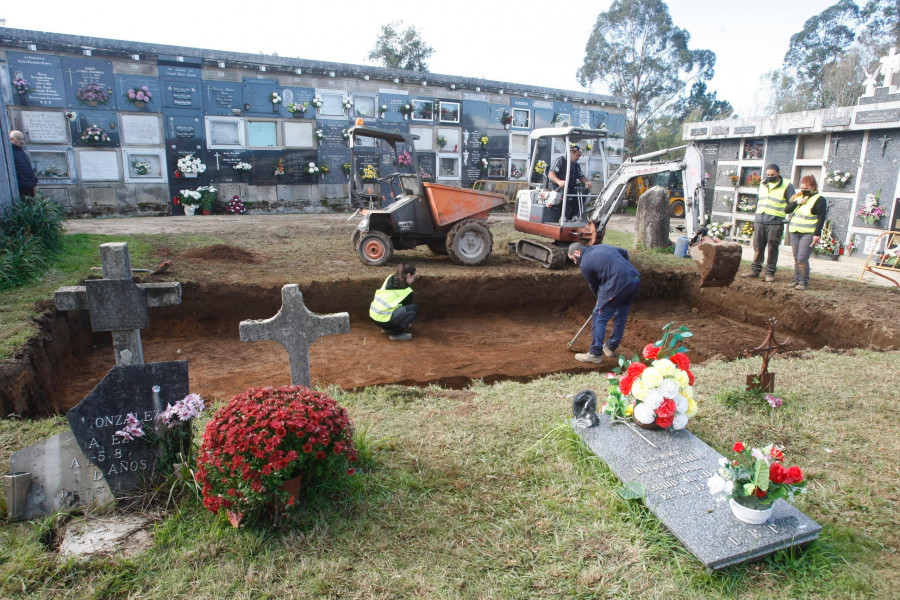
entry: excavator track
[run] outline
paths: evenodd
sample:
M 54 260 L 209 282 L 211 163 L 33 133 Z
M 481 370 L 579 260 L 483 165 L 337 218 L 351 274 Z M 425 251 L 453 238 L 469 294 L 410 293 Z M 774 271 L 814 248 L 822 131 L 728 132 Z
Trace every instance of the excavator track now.
M 520 239 L 516 244 L 516 254 L 521 258 L 539 263 L 543 267 L 552 270 L 558 270 L 565 266 L 567 257 L 565 251 L 557 246 L 550 243 L 545 243 L 534 240 L 526 239 Z

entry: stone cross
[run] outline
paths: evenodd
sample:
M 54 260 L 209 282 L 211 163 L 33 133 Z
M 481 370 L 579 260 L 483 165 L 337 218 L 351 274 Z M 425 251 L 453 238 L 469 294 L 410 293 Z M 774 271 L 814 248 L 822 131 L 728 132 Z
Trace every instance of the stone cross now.
M 891 47 L 888 55 L 878 59 L 881 63 L 880 71 L 884 78 L 882 83 L 883 87 L 890 87 L 892 84 L 893 73 L 900 71 L 900 55 L 896 55 L 896 47 Z
M 292 385 L 311 386 L 308 351 L 311 344 L 317 339 L 327 335 L 350 333 L 349 315 L 345 312 L 321 316 L 311 312 L 304 305 L 302 295 L 297 284 L 287 284 L 282 289 L 282 307 L 273 318 L 262 320 L 245 320 L 240 323 L 240 340 L 245 341 L 275 340 L 288 352 Z
M 149 326 L 148 307 L 174 306 L 181 303 L 181 283 L 149 283 L 135 284 L 132 277 L 127 243 L 107 243 L 100 245 L 100 250 L 103 278 L 98 280 L 86 280 L 84 286 L 69 286 L 60 288 L 54 293 L 57 310 L 89 310 L 92 331 L 110 331 L 112 334 L 117 366 L 144 364 L 140 330 Z

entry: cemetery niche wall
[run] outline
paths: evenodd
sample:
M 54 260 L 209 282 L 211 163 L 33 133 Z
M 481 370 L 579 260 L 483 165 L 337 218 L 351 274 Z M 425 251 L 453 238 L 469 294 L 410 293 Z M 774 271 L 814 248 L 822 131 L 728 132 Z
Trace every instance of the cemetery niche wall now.
M 349 206 L 348 179 L 341 170 L 350 150 L 341 132 L 360 118 L 368 125 L 418 134 L 422 177 L 448 185 L 471 187 L 477 180 L 527 180 L 528 135 L 534 128 L 561 125 L 607 126 L 611 134 L 624 135 L 624 101 L 611 96 L 471 78 L 336 63 L 0 28 L 0 90 L 11 127 L 23 131 L 40 180 L 39 189 L 65 206 L 69 216 L 184 214 L 179 192 L 213 184 L 218 189 L 219 209 L 236 194 L 251 212 L 325 212 Z M 206 169 L 196 174 L 178 172 L 177 160 L 189 154 L 201 160 Z M 304 168 L 311 162 L 329 165 L 329 174 L 310 177 Z M 615 169 L 623 158 L 612 154 L 609 169 Z M 251 168 L 235 169 L 241 162 Z

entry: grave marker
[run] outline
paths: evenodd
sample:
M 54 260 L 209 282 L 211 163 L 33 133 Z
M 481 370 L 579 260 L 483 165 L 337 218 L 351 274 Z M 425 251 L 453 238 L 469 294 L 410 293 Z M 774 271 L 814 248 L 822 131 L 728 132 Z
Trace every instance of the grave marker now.
M 291 381 L 292 385 L 302 385 L 311 388 L 308 352 L 311 344 L 321 336 L 350 333 L 349 315 L 345 312 L 321 316 L 311 312 L 304 305 L 302 295 L 297 284 L 287 284 L 282 289 L 282 307 L 273 318 L 262 320 L 245 320 L 240 323 L 240 340 L 248 341 L 274 340 L 281 344 L 289 354 Z

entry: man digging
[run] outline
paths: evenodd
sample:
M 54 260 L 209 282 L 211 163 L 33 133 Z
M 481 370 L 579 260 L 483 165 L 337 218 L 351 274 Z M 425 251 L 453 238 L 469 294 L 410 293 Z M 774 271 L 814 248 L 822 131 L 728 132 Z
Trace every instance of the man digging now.
M 629 261 L 628 254 L 624 249 L 604 244 L 586 247 L 582 244 L 577 242 L 570 245 L 567 252 L 570 259 L 579 265 L 591 291 L 597 298 L 596 305 L 593 310 L 592 340 L 588 353 L 578 353 L 575 357 L 579 362 L 601 364 L 604 356 L 610 357 L 614 356 L 624 334 L 627 316 L 633 301 L 640 287 L 640 274 Z M 616 319 L 612 331 L 605 343 L 607 325 L 610 319 Z

